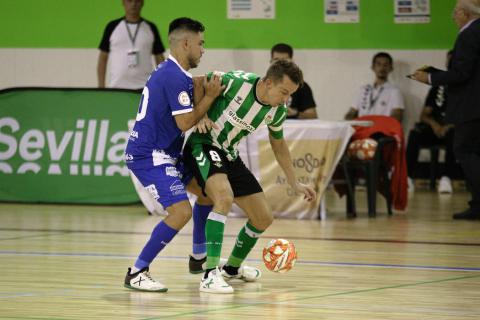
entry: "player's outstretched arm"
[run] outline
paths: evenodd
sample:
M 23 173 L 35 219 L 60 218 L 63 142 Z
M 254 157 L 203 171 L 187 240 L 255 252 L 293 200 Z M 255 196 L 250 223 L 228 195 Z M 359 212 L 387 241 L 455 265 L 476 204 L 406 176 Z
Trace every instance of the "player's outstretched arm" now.
M 204 87 L 204 93 L 201 97 L 201 93 L 195 94 L 195 81 L 194 84 L 194 102 L 197 100 L 197 94 L 200 98 L 199 102 L 194 104 L 195 106 L 192 111 L 187 113 L 176 115 L 175 118 L 177 125 L 181 130 L 185 132 L 194 126 L 206 113 L 216 98 L 221 94 L 225 87 L 225 86 L 221 84 L 221 77 L 217 75 L 213 75 L 213 76 L 210 80 L 206 80 Z
M 316 193 L 312 187 L 303 184 L 298 182 L 295 175 L 291 157 L 290 152 L 286 143 L 283 138 L 277 139 L 269 135 L 269 138 L 271 146 L 277 161 L 284 172 L 286 176 L 288 184 L 297 192 L 303 194 L 305 199 L 308 201 L 313 201 L 316 197 Z

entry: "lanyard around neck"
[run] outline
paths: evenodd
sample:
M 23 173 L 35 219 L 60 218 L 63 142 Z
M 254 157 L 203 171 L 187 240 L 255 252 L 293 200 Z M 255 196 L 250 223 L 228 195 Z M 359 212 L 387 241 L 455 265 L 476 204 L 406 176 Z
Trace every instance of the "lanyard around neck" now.
M 135 45 L 135 41 L 137 37 L 140 26 L 140 25 L 142 21 L 140 20 L 137 24 L 134 35 L 132 37 L 132 34 L 128 25 L 129 24 L 125 18 L 125 24 L 130 41 L 131 41 L 132 47 Z
M 380 97 L 384 88 L 383 84 L 379 89 L 377 94 L 376 97 L 373 97 L 374 86 L 371 87 L 370 94 L 370 101 L 369 110 L 372 109 Z

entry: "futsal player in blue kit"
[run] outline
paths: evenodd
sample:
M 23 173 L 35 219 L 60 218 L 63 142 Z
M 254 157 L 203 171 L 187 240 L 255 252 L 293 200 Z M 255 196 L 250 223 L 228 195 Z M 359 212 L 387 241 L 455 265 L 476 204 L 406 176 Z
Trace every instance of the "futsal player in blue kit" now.
M 168 214 L 153 230 L 151 236 L 138 257 L 133 267 L 128 269 L 124 284 L 128 288 L 144 291 L 164 292 L 168 290 L 166 286 L 152 278 L 149 272 L 149 265 L 163 248 L 170 242 L 177 233 L 191 219 L 192 211 L 185 188 L 191 178 L 184 170 L 181 158 L 181 153 L 185 131 L 195 126 L 208 110 L 215 99 L 223 90 L 219 76 L 214 76 L 211 80 L 204 84 L 206 95 L 194 106 L 193 78 L 187 70 L 197 67 L 204 52 L 204 26 L 198 21 L 187 18 L 179 18 L 172 21 L 169 26 L 169 37 L 170 55 L 166 61 L 159 65 L 149 78 L 143 90 L 135 125 L 130 135 L 125 154 L 127 166 L 143 185 L 166 210 Z M 192 261 L 196 263 L 202 273 L 201 261 L 203 263 L 206 250 L 205 246 L 204 221 L 195 221 L 195 225 L 201 226 L 199 230 L 194 229 L 193 252 L 190 262 L 190 268 L 192 272 Z M 207 198 L 202 198 L 200 190 L 188 190 L 201 195 L 194 208 L 194 219 L 205 219 L 211 209 Z M 189 188 L 199 187 L 194 183 L 190 183 Z

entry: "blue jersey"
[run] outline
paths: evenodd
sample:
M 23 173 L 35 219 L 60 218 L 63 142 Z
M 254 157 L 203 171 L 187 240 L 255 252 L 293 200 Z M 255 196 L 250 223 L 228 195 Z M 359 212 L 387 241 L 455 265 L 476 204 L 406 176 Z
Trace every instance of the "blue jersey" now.
M 148 80 L 143 91 L 134 127 L 130 135 L 125 154 L 126 161 L 129 168 L 147 168 L 164 164 L 175 164 L 180 154 L 184 140 L 184 134 L 178 127 L 173 116 L 193 111 L 193 86 L 192 75 L 183 69 L 173 57 L 169 56 L 167 60 L 157 67 Z

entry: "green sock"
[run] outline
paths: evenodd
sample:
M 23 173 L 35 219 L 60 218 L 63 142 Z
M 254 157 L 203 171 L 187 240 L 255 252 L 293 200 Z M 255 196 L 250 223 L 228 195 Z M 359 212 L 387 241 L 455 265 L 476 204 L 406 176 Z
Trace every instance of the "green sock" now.
M 223 239 L 225 222 L 227 217 L 226 216 L 212 211 L 209 215 L 205 226 L 206 240 L 207 254 L 206 269 L 212 269 L 218 266 L 221 254 Z
M 228 260 L 227 265 L 234 267 L 240 267 L 240 266 L 256 243 L 258 239 L 263 232 L 257 229 L 247 222 L 245 226 L 241 229 L 238 235 L 236 240 L 235 245 L 230 256 Z

